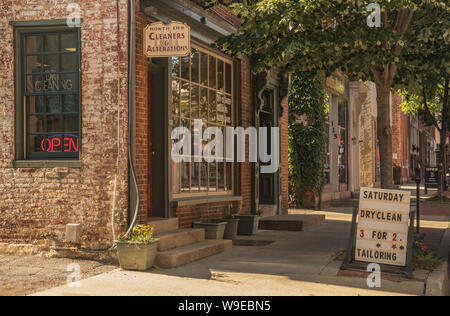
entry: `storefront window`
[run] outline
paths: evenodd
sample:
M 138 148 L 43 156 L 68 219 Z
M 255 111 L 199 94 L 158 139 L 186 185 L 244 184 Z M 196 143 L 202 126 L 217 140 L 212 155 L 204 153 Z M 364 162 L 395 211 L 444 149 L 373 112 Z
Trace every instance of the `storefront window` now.
M 77 158 L 81 145 L 80 136 L 80 101 L 79 74 L 79 55 L 78 31 L 67 31 L 35 33 L 22 33 L 22 56 L 23 64 L 21 78 L 23 85 L 22 95 L 24 102 L 24 120 L 26 132 L 26 156 L 31 159 Z
M 192 135 L 192 146 L 194 146 L 194 134 L 204 132 L 207 127 L 217 127 L 221 129 L 224 137 L 224 162 L 196 162 L 193 148 L 191 162 L 172 163 L 172 192 L 177 195 L 184 194 L 198 194 L 202 195 L 231 193 L 233 189 L 233 172 L 234 164 L 225 160 L 226 153 L 225 146 L 225 128 L 234 126 L 233 113 L 233 97 L 232 88 L 233 84 L 232 73 L 232 62 L 228 60 L 197 47 L 193 47 L 190 56 L 180 58 L 176 57 L 171 59 L 172 89 L 172 111 L 171 128 L 178 126 L 187 127 Z M 195 130 L 194 122 L 197 118 L 203 121 L 202 131 Z M 208 142 L 204 141 L 202 145 L 206 146 Z

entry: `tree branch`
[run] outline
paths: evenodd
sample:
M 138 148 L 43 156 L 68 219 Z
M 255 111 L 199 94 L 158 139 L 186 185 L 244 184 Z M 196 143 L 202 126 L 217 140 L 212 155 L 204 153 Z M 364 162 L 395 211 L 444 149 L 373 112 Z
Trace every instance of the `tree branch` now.
M 435 117 L 431 112 L 428 106 L 426 94 L 425 87 L 423 90 L 423 102 L 425 109 L 427 113 L 432 119 L 433 124 L 437 129 L 439 132 L 439 133 L 441 132 L 441 128 L 440 128 L 438 123 Z

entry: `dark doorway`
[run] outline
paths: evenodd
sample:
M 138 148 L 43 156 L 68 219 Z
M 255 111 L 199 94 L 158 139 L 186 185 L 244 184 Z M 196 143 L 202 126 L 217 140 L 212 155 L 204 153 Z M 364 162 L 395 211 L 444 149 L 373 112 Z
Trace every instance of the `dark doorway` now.
M 271 141 L 271 135 L 270 131 L 273 126 L 274 128 L 274 100 L 273 91 L 267 90 L 262 95 L 264 103 L 263 107 L 260 112 L 259 117 L 260 127 L 266 127 L 268 130 L 268 136 L 266 140 L 267 144 L 268 152 L 272 154 Z M 259 203 L 263 205 L 272 205 L 276 204 L 275 193 L 275 173 L 268 174 L 266 173 L 260 173 L 260 198 Z M 261 166 L 265 165 L 267 164 L 260 162 Z M 271 164 L 269 162 L 267 165 Z
M 148 175 L 151 186 L 149 184 L 149 195 L 151 203 L 149 207 L 149 216 L 156 217 L 168 217 L 167 208 L 168 203 L 167 200 L 168 193 L 166 189 L 167 185 L 167 144 L 166 140 L 167 132 L 166 120 L 167 116 L 167 59 L 155 59 L 149 64 L 148 83 L 149 123 L 151 121 L 151 126 L 149 134 L 149 170 Z

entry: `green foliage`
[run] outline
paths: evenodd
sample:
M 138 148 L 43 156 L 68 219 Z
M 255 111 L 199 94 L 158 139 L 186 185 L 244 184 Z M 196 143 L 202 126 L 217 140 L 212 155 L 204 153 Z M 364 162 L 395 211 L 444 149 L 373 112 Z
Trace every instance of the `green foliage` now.
M 324 167 L 326 155 L 326 148 L 328 125 L 326 124 L 328 111 L 328 100 L 326 94 L 324 93 L 322 81 L 318 79 L 312 79 L 309 74 L 299 72 L 292 75 L 289 99 L 289 179 L 291 187 L 296 188 L 304 188 L 317 194 L 321 194 L 324 183 Z M 295 122 L 298 118 L 307 115 L 307 124 L 303 125 Z
M 441 263 L 441 259 L 437 258 L 435 254 L 429 251 L 428 247 L 424 243 L 425 234 L 415 235 L 414 237 L 413 252 L 413 256 L 415 264 L 420 268 L 424 268 L 428 270 L 433 270 L 437 268 Z
M 264 52 L 257 64 L 261 70 L 282 65 L 291 71 L 307 71 L 312 73 L 329 75 L 338 69 L 352 77 L 365 80 L 373 79 L 373 69 L 383 69 L 385 65 L 401 65 L 403 56 L 399 53 L 405 48 L 409 48 L 418 38 L 449 41 L 449 33 L 439 38 L 435 38 L 431 28 L 421 31 L 422 23 L 415 24 L 416 19 L 411 14 L 425 14 L 431 10 L 442 12 L 448 14 L 450 9 L 447 0 L 377 0 L 384 11 L 381 28 L 372 28 L 367 25 L 367 7 L 373 0 L 360 1 L 346 0 L 263 0 L 259 1 L 209 0 L 208 3 L 222 3 L 231 8 L 234 13 L 241 17 L 242 23 L 238 34 L 222 38 L 217 43 L 219 48 L 232 55 L 249 54 Z M 405 32 L 412 36 L 406 37 Z

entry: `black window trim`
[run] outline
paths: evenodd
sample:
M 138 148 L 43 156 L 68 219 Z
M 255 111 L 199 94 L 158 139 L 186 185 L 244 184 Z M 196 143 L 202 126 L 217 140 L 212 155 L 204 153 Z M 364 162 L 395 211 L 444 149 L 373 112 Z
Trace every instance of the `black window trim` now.
M 15 103 L 15 159 L 14 166 L 19 167 L 28 165 L 26 161 L 35 167 L 43 166 L 48 167 L 52 165 L 53 160 L 55 167 L 66 165 L 70 167 L 79 167 L 82 165 L 78 163 L 81 159 L 82 150 L 82 109 L 81 62 L 81 28 L 72 28 L 67 26 L 65 20 L 56 20 L 54 21 L 38 21 L 10 22 L 10 25 L 14 26 L 14 67 Z M 77 52 L 78 50 L 76 72 L 78 75 L 78 101 L 79 109 L 78 113 L 79 117 L 78 123 L 79 149 L 76 154 L 61 153 L 53 155 L 48 153 L 41 155 L 33 155 L 27 156 L 26 138 L 27 134 L 27 124 L 28 116 L 25 118 L 25 109 L 26 105 L 24 102 L 25 96 L 24 92 L 23 71 L 25 54 L 22 40 L 25 33 L 30 34 L 34 33 L 53 32 L 73 32 L 75 31 L 77 35 Z M 63 92 L 58 94 L 73 94 L 73 91 L 67 93 Z

